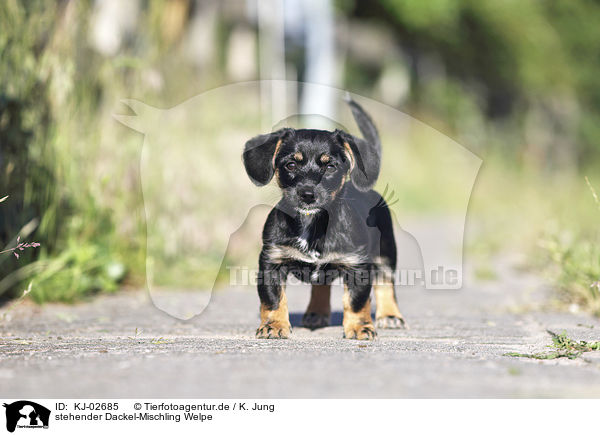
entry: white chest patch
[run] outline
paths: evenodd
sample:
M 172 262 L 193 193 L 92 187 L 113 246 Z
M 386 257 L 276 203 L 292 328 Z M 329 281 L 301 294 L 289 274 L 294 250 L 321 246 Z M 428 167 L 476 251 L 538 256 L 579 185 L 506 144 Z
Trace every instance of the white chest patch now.
M 342 265 L 353 266 L 367 261 L 366 247 L 360 246 L 353 253 L 339 252 L 329 252 L 323 253 L 309 249 L 309 242 L 311 235 L 310 224 L 313 218 L 309 218 L 309 222 L 306 223 L 301 233 L 294 242 L 293 246 L 285 245 L 271 245 L 266 248 L 266 252 L 271 262 L 279 264 L 291 261 L 298 261 L 315 265 L 317 268 L 321 265 L 333 263 Z
M 299 237 L 297 239 L 295 243 L 299 250 L 305 253 L 311 257 L 317 258 L 321 255 L 315 251 L 309 251 L 308 249 L 309 245 L 308 241 L 311 235 L 311 231 L 309 229 L 309 224 L 303 230 Z
M 305 251 L 292 246 L 276 245 L 271 245 L 266 250 L 267 254 L 273 263 L 281 263 L 294 260 L 317 265 L 332 263 L 348 265 L 350 266 L 365 262 L 368 256 L 362 254 L 363 250 L 359 249 L 357 253 L 350 253 L 330 252 L 323 255 L 316 251 Z
M 304 238 L 300 237 L 297 239 L 297 243 L 299 247 L 302 251 L 307 251 L 308 247 L 308 241 Z

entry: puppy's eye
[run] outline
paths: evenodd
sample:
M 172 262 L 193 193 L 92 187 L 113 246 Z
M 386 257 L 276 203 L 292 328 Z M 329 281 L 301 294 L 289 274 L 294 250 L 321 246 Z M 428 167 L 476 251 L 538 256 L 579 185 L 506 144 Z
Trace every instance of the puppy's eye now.
M 336 166 L 332 164 L 328 164 L 326 167 L 326 172 L 331 173 L 335 172 L 336 168 Z
M 287 170 L 291 171 L 295 170 L 297 166 L 295 162 L 290 162 L 286 164 L 285 167 Z

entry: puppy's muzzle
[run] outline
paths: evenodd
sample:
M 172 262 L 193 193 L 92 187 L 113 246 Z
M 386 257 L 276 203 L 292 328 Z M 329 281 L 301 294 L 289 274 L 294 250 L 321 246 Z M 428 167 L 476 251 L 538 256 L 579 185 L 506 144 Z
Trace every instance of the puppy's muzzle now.
M 302 188 L 298 188 L 297 192 L 298 196 L 302 203 L 307 204 L 305 205 L 310 205 L 314 203 L 316 199 L 314 189 L 310 187 L 300 187 Z

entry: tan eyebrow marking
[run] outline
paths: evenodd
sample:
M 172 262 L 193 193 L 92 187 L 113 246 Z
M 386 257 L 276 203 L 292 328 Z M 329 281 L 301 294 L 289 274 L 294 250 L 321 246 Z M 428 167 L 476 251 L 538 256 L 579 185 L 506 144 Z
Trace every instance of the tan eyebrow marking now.
M 303 161 L 303 156 L 301 152 L 296 152 L 293 157 L 294 157 L 295 160 L 299 162 Z
M 331 159 L 329 155 L 325 154 L 322 154 L 320 158 L 321 163 L 328 163 L 330 160 Z

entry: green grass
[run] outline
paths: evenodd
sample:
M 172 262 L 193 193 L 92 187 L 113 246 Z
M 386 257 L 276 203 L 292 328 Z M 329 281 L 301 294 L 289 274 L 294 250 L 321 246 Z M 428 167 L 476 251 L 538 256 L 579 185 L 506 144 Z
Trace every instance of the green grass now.
M 600 185 L 600 180 L 597 176 L 589 179 L 575 172 L 546 173 L 528 168 L 518 169 L 499 158 L 491 156 L 486 158 L 471 198 L 466 235 L 466 257 L 474 264 L 476 278 L 482 280 L 494 278 L 492 265 L 494 258 L 505 253 L 518 254 L 520 263 L 514 265 L 521 270 L 539 275 L 555 288 L 554 307 L 565 309 L 575 304 L 585 311 L 600 315 L 600 297 L 598 285 L 600 278 L 600 213 L 596 194 L 591 186 Z M 596 175 L 599 171 L 597 167 L 589 167 L 585 172 Z
M 557 287 L 559 300 L 565 304 L 575 304 L 596 315 L 600 315 L 600 202 L 591 183 L 586 176 L 585 181 L 590 190 L 589 203 L 592 204 L 592 197 L 596 207 L 596 220 L 589 223 L 582 219 L 578 221 L 574 220 L 562 226 L 554 226 L 546 231 L 540 241 L 540 246 L 545 254 L 543 260 L 549 275 Z
M 0 297 L 17 296 L 21 287 L 35 277 L 35 284 L 29 295 L 36 302 L 56 300 L 73 301 L 84 295 L 103 290 L 114 290 L 131 264 L 127 260 L 136 257 L 131 255 L 120 258 L 114 249 L 120 243 L 108 204 L 99 202 L 93 182 L 97 176 L 91 169 L 101 152 L 97 147 L 98 125 L 95 109 L 99 102 L 97 84 L 102 72 L 90 73 L 98 66 L 92 57 L 88 57 L 89 64 L 82 65 L 82 54 L 73 49 L 77 40 L 84 39 L 86 28 L 82 21 L 76 20 L 54 28 L 59 19 L 59 10 L 51 3 L 34 1 L 23 4 L 10 0 L 0 5 L 0 17 L 5 24 L 0 37 L 0 73 L 3 78 L 0 88 L 0 134 L 3 150 L 3 164 L 0 179 L 2 194 L 10 196 L 2 205 L 0 217 L 0 233 L 8 249 L 12 248 L 16 237 L 41 243 L 41 247 L 21 253 L 19 258 L 4 255 L 0 257 Z M 90 6 L 81 4 L 71 7 L 74 18 L 85 14 Z
M 71 302 L 102 291 L 114 291 L 125 281 L 140 286 L 145 280 L 146 231 L 139 175 L 140 136 L 131 133 L 112 118 L 118 99 L 132 95 L 142 99 L 151 93 L 143 77 L 161 53 L 150 46 L 146 52 L 133 55 L 126 50 L 114 58 L 105 58 L 81 43 L 88 40 L 89 21 L 93 4 L 85 3 L 67 5 L 68 13 L 62 16 L 54 3 L 34 0 L 25 4 L 10 0 L 0 5 L 0 19 L 7 24 L 0 33 L 0 74 L 3 78 L 0 88 L 0 134 L 3 150 L 3 164 L 0 176 L 0 196 L 10 195 L 0 214 L 0 237 L 6 246 L 0 246 L 0 250 L 12 248 L 16 237 L 41 242 L 41 248 L 21 253 L 19 260 L 9 255 L 0 255 L 0 298 L 16 297 L 31 278 L 35 277 L 35 284 L 29 296 L 36 302 L 58 301 Z M 171 86 L 164 91 L 171 99 L 185 94 L 181 82 L 194 85 L 195 81 L 172 80 L 180 87 Z M 143 20 L 151 21 L 160 15 L 160 5 L 152 5 L 144 10 Z M 157 27 L 141 25 L 140 37 L 153 39 Z
M 581 234 L 575 236 L 570 232 L 564 231 L 558 234 L 552 233 L 542 240 L 541 245 L 547 256 L 547 270 L 558 291 L 557 295 L 560 302 L 566 305 L 576 304 L 586 310 L 590 311 L 596 315 L 600 315 L 600 298 L 598 284 L 600 276 L 600 240 L 594 235 L 592 240 Z

